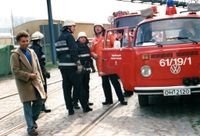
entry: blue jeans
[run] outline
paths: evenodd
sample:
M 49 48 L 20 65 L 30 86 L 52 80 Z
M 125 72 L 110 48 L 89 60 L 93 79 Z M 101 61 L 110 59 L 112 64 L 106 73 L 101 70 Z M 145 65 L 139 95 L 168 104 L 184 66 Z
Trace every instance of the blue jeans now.
M 32 101 L 23 102 L 23 106 L 25 119 L 27 124 L 27 131 L 30 132 L 33 128 L 34 123 L 38 118 L 40 114 L 42 108 L 43 102 L 43 101 L 40 96 L 40 95 L 37 90 L 35 91 L 37 99 L 38 100 Z

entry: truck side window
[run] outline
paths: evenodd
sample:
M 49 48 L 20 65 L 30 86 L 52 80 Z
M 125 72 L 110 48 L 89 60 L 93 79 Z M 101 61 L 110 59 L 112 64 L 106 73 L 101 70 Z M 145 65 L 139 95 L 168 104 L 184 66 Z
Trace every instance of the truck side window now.
M 127 48 L 128 46 L 128 34 L 126 33 L 124 33 L 122 42 L 122 46 L 123 48 Z
M 195 25 L 194 26 L 193 22 L 189 21 L 188 22 L 184 22 L 183 25 L 182 29 L 179 34 L 179 37 L 183 37 L 192 38 L 192 39 L 197 37 L 196 31 L 194 27 Z
M 123 45 L 124 31 L 125 30 L 117 30 L 116 32 L 116 36 L 115 41 L 119 41 L 114 43 L 117 45 L 115 46 L 119 48 L 121 48 Z M 120 45 L 120 47 L 118 46 Z M 120 44 L 119 44 L 119 43 L 120 43 Z
M 145 26 L 144 24 L 143 31 L 144 32 L 142 38 L 143 36 L 143 40 L 141 41 L 146 42 L 150 42 L 152 39 L 152 29 L 149 23 L 148 22 Z

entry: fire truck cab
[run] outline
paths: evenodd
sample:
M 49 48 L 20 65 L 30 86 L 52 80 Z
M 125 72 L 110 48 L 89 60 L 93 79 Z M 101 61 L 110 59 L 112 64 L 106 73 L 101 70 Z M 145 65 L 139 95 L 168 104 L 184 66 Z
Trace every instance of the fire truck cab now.
M 142 15 L 136 12 L 134 13 L 130 13 L 126 11 L 117 11 L 119 12 L 114 12 L 112 18 L 110 22 L 112 23 L 112 28 L 128 27 L 134 27 L 145 18 L 141 16 Z
M 182 14 L 158 17 L 149 17 L 138 24 L 134 32 L 134 36 L 131 35 L 128 27 L 123 28 L 123 33 L 127 39 L 127 46 L 116 48 L 104 48 L 103 53 L 103 72 L 110 74 L 117 74 L 120 78 L 125 89 L 127 90 L 134 91 L 138 96 L 139 106 L 145 106 L 149 104 L 149 96 L 153 95 L 174 96 L 189 95 L 196 93 L 200 93 L 200 23 L 200 17 L 197 13 L 200 9 L 200 4 L 190 4 L 188 7 L 188 14 Z M 112 34 L 117 35 L 117 29 L 108 30 L 107 35 Z

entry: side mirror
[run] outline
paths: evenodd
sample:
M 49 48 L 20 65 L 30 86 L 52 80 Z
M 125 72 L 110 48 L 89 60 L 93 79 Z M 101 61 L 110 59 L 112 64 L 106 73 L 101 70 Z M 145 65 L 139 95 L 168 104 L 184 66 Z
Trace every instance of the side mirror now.
M 120 48 L 121 46 L 121 45 L 120 41 L 116 41 L 118 40 L 114 41 L 114 48 Z

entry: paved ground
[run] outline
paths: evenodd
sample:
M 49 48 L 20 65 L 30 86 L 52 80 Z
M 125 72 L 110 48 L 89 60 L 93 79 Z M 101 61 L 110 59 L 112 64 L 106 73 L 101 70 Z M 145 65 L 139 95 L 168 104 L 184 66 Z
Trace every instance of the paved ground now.
M 41 136 L 72 136 L 76 135 L 99 136 L 200 136 L 200 101 L 197 97 L 171 98 L 152 97 L 150 107 L 140 108 L 137 101 L 137 96 L 135 95 L 128 99 L 128 106 L 122 106 L 116 103 L 116 108 L 109 114 L 103 118 L 92 127 L 87 132 L 81 133 L 80 132 L 87 127 L 97 118 L 109 108 L 109 106 L 102 106 L 101 102 L 105 99 L 104 98 L 101 86 L 101 81 L 97 74 L 97 73 L 91 75 L 91 101 L 94 102 L 93 111 L 89 113 L 85 114 L 81 110 L 77 110 L 74 116 L 68 116 L 64 103 L 61 82 L 49 85 L 49 95 L 47 103 L 48 107 L 52 109 L 52 112 L 47 114 L 42 113 L 38 122 L 39 127 L 38 130 Z M 9 132 L 8 136 L 26 136 L 26 126 L 24 122 L 23 113 L 18 95 L 0 100 L 0 135 L 4 134 L 12 128 L 17 128 L 13 131 Z M 9 80 L 0 80 L 0 97 L 10 94 L 16 93 L 16 89 L 13 79 Z M 51 71 L 52 78 L 47 82 L 51 83 L 61 79 L 60 72 L 56 69 Z M 19 109 L 12 114 L 4 118 L 3 117 L 12 111 L 16 110 Z M 114 99 L 117 101 L 115 96 Z

